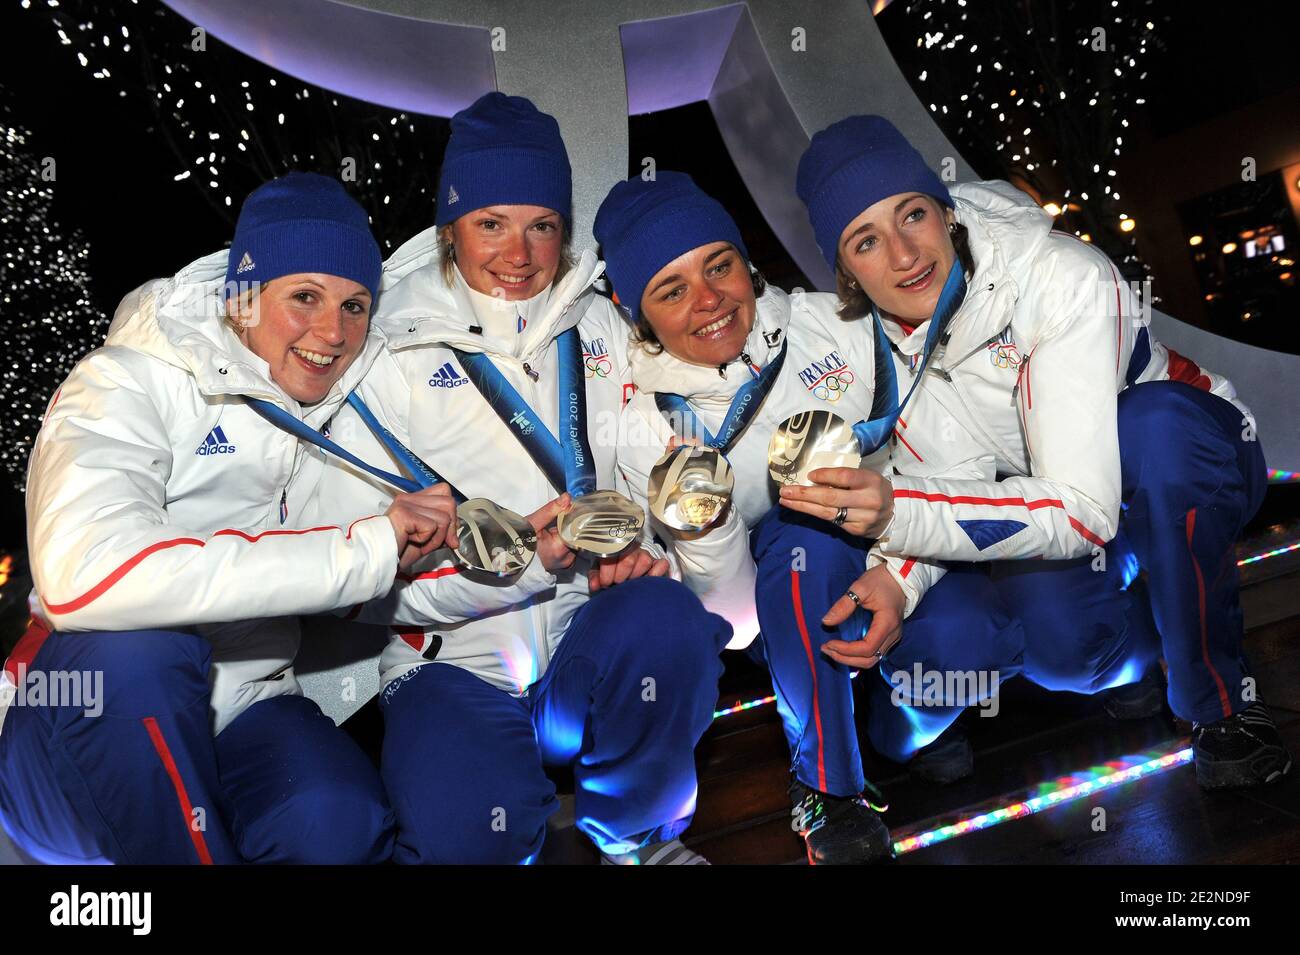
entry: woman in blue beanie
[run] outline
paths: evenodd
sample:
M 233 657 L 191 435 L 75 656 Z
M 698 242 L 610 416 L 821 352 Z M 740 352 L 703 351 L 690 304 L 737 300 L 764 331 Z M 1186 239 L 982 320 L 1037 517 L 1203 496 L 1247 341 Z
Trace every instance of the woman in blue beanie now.
M 31 459 L 27 497 L 29 553 L 35 585 L 32 625 L 4 666 L 7 714 L 0 737 L 0 818 L 18 847 L 39 861 L 139 863 L 379 863 L 391 855 L 394 822 L 378 773 L 357 745 L 301 693 L 292 668 L 299 643 L 298 617 L 368 600 L 388 592 L 398 571 L 445 541 L 454 511 L 447 489 L 404 495 L 383 510 L 347 525 L 335 523 L 316 506 L 323 458 L 282 424 L 323 430 L 383 346 L 367 332 L 382 263 L 364 211 L 334 179 L 293 172 L 257 188 L 243 204 L 232 247 L 126 296 L 103 346 L 82 360 L 52 398 Z
M 915 613 L 917 599 L 940 569 L 924 562 L 879 556 L 860 538 L 777 505 L 776 485 L 769 477 L 769 440 L 782 421 L 798 414 L 830 412 L 853 424 L 877 416 L 876 375 L 891 358 L 867 336 L 845 333 L 833 294 L 786 294 L 768 285 L 751 267 L 738 228 L 724 208 L 681 173 L 661 172 L 650 182 L 637 177 L 615 185 L 599 209 L 594 228 L 615 292 L 635 323 L 629 361 L 637 390 L 624 412 L 619 455 L 635 497 L 646 502 L 664 490 L 652 477 L 665 449 L 681 441 L 706 444 L 724 454 L 735 483 L 730 506 L 712 527 L 683 530 L 656 520 L 656 533 L 671 544 L 687 582 L 709 606 L 733 622 L 741 646 L 762 631 L 757 648 L 770 669 L 792 756 L 790 792 L 810 863 L 860 864 L 889 857 L 890 838 L 874 807 L 881 801 L 864 776 L 854 718 L 851 670 L 823 650 L 824 646 L 862 638 L 892 644 L 905 615 L 910 633 L 963 632 L 970 652 L 1004 650 L 1020 639 L 1009 617 L 991 609 L 989 582 L 972 574 L 950 574 Z M 861 612 L 828 627 L 821 617 L 869 565 L 881 575 L 874 616 Z M 868 467 L 885 468 L 889 455 L 877 440 L 851 456 Z M 894 733 L 909 731 L 908 721 L 896 713 Z
M 557 122 L 526 99 L 493 92 L 456 114 L 440 175 L 435 226 L 400 248 L 386 265 L 385 290 L 376 320 L 390 346 L 357 392 L 394 437 L 464 494 L 527 515 L 539 538 L 534 559 L 512 576 L 483 581 L 481 591 L 453 591 L 456 582 L 478 574 L 458 568 L 446 551 L 433 556 L 380 607 L 361 610 L 360 619 L 401 620 L 381 659 L 385 729 L 382 774 L 399 822 L 394 860 L 400 863 L 516 863 L 536 861 L 558 800 L 543 765 L 573 767 L 576 824 L 613 864 L 686 864 L 704 861 L 678 840 L 695 812 L 694 748 L 711 721 L 729 626 L 674 579 L 661 549 L 641 530 L 644 514 L 622 496 L 614 445 L 619 411 L 631 389 L 620 317 L 594 287 L 602 269 L 592 253 L 569 259 L 571 171 Z M 339 499 L 363 504 L 383 500 L 383 490 L 341 466 L 331 471 Z M 356 452 L 365 459 L 382 448 L 349 410 L 336 422 L 335 434 L 354 436 Z
M 1168 664 L 1168 700 L 1176 715 L 1191 722 L 1198 781 L 1207 789 L 1275 782 L 1290 769 L 1290 757 L 1254 688 L 1245 658 L 1233 544 L 1264 496 L 1265 466 L 1252 418 L 1229 382 L 1157 342 L 1130 288 L 1107 257 L 1087 242 L 1052 230 L 1052 219 L 1030 197 L 1001 181 L 944 186 L 896 128 L 879 116 L 854 116 L 817 133 L 800 163 L 797 185 L 826 261 L 835 269 L 843 318 L 871 316 L 914 371 L 899 383 L 899 396 L 919 381 L 897 436 L 914 458 L 891 483 L 863 470 L 813 473 L 820 487 L 783 489 L 782 502 L 797 512 L 825 519 L 847 514 L 843 527 L 876 538 L 884 553 L 987 564 L 999 592 L 1024 623 L 1023 672 L 1046 687 L 1088 692 L 1142 682 L 1107 701 L 1113 715 L 1144 715 L 1160 709 L 1159 656 Z M 974 463 L 977 475 L 959 480 L 936 477 L 929 468 L 958 458 Z M 847 663 L 872 662 L 881 647 L 869 641 L 835 648 Z M 906 636 L 881 673 L 917 655 Z M 867 527 L 864 520 L 884 510 L 891 518 L 881 527 Z M 846 616 L 854 604 L 843 598 L 832 616 Z M 1141 568 L 1146 586 L 1128 587 Z

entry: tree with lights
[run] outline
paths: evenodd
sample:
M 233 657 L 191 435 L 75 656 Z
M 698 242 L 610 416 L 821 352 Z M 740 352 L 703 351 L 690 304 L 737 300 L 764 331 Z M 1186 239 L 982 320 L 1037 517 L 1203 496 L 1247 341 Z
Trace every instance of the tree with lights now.
M 0 466 L 17 489 L 23 490 L 28 457 L 53 388 L 69 373 L 80 357 L 102 343 L 108 319 L 92 305 L 86 262 L 89 247 L 78 232 L 64 233 L 51 215 L 57 171 L 53 158 L 42 158 L 29 142 L 29 133 L 17 123 L 7 102 L 0 101 L 0 272 L 0 294 L 5 332 L 5 361 L 0 376 L 0 405 L 7 413 L 0 421 Z
M 1118 187 L 1116 165 L 1133 118 L 1143 106 L 1148 57 L 1161 49 L 1156 26 L 1169 20 L 1152 0 L 1128 0 L 1123 9 L 1113 0 L 971 3 L 966 0 L 926 0 L 893 5 L 881 20 L 901 67 L 915 77 L 913 86 L 942 129 L 985 176 L 1005 178 L 1037 194 L 1047 210 L 1059 216 L 1058 227 L 1097 243 L 1130 278 L 1144 278 L 1148 271 L 1137 255 L 1132 222 L 1126 214 Z
M 69 56 L 93 81 L 116 84 L 124 110 L 142 109 L 147 131 L 176 158 L 174 179 L 191 182 L 232 229 L 243 197 L 258 185 L 291 169 L 315 171 L 340 179 L 370 213 L 373 230 L 386 253 L 432 223 L 436 174 L 447 131 L 439 120 L 400 113 L 303 84 L 208 37 L 196 35 L 191 23 L 157 1 L 66 0 L 56 3 L 23 1 L 27 15 L 46 19 Z M 54 185 L 24 130 L 0 111 L 0 206 L 4 235 L 0 275 L 9 360 L 3 372 L 0 395 L 10 415 L 0 426 L 0 459 L 9 478 L 22 491 L 27 461 L 48 398 L 79 358 L 102 343 L 108 319 L 91 304 L 87 243 L 77 232 L 62 233 L 50 217 Z

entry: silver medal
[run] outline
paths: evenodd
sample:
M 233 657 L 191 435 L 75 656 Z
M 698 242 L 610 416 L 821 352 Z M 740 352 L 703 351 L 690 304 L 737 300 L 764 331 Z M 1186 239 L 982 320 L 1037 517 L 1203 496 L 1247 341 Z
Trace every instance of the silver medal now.
M 700 531 L 716 522 L 730 499 L 734 486 L 734 475 L 725 457 L 717 449 L 685 445 L 666 452 L 650 471 L 648 490 L 651 512 L 668 527 L 684 531 Z
M 558 534 L 565 544 L 575 550 L 595 556 L 608 556 L 620 552 L 637 539 L 645 521 L 644 510 L 623 495 L 609 490 L 599 490 L 575 498 L 570 509 L 558 516 L 556 524 Z
M 486 572 L 501 577 L 513 576 L 525 570 L 535 556 L 537 544 L 537 534 L 528 521 L 509 509 L 503 508 L 484 498 L 475 498 L 466 501 L 457 508 L 459 545 L 454 553 L 463 567 Z
M 811 470 L 829 467 L 858 467 L 861 461 L 860 444 L 850 425 L 842 418 L 826 410 L 814 410 L 799 413 L 783 421 L 774 432 L 769 444 L 768 455 L 769 475 L 779 484 L 794 484 L 811 485 L 808 475 Z

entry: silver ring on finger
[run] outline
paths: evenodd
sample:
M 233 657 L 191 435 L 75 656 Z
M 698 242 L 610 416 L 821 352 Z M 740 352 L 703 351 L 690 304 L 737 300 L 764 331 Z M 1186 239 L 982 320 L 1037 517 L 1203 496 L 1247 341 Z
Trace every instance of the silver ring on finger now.
M 847 590 L 845 595 L 853 602 L 855 606 L 860 607 L 861 605 L 861 599 L 851 588 Z
M 839 507 L 833 519 L 833 523 L 837 526 L 842 526 L 848 518 L 848 511 L 847 507 Z

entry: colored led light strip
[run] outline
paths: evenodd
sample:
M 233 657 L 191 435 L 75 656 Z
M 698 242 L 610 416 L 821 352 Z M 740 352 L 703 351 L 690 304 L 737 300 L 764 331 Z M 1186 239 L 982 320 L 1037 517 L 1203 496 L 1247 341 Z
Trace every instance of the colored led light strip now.
M 1267 480 L 1272 483 L 1300 481 L 1300 472 L 1277 469 L 1268 469 L 1267 474 Z
M 1165 752 L 1157 751 L 1125 757 L 1039 786 L 1032 797 L 1025 791 L 1006 796 L 976 809 L 961 810 L 954 816 L 938 817 L 900 831 L 893 845 L 894 855 L 898 856 L 1012 820 L 1026 817 L 1135 780 L 1152 776 L 1192 761 L 1192 750 L 1186 737 L 1177 741 Z
M 1300 550 L 1300 541 L 1289 545 L 1256 555 L 1237 561 L 1237 566 L 1243 566 L 1274 557 Z
M 773 703 L 775 702 L 776 696 L 768 696 L 763 698 L 757 699 L 742 703 L 736 705 L 728 708 L 716 711 L 712 716 L 715 720 L 721 717 L 746 710 Z

